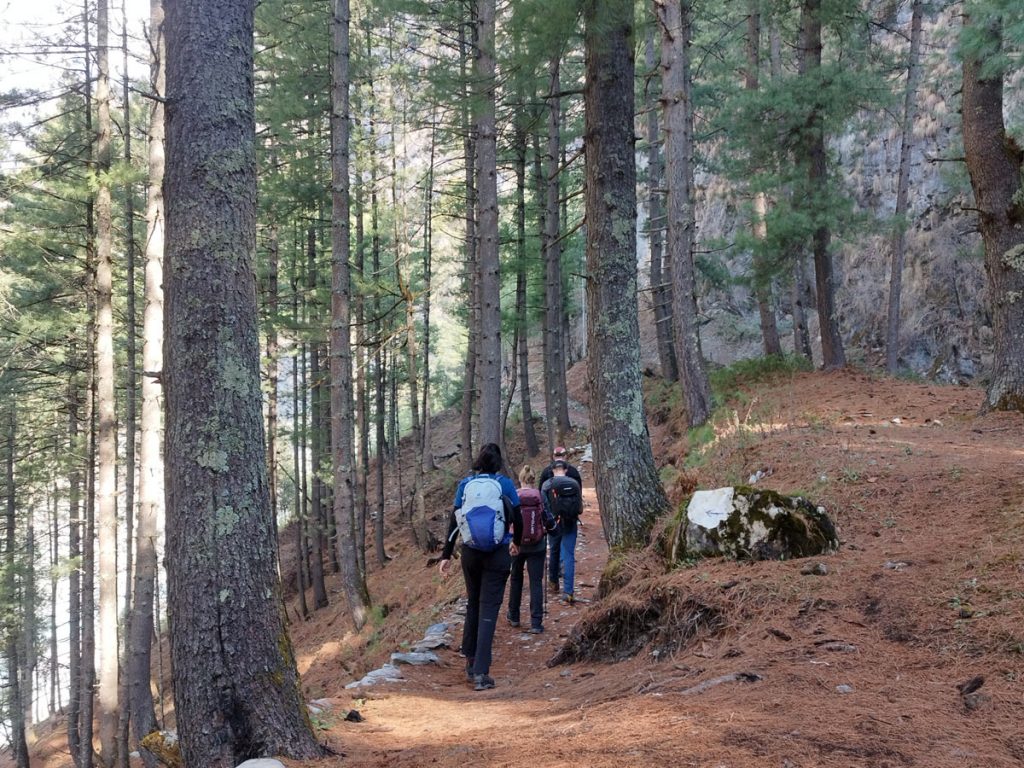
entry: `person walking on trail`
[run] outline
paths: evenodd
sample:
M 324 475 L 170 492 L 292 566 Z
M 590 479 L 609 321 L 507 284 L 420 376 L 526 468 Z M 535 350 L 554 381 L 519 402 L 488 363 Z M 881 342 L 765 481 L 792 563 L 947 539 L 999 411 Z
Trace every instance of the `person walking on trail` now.
M 560 553 L 562 532 L 560 526 L 548 533 L 548 567 L 549 589 L 553 595 L 559 595 L 559 578 L 561 570 L 561 557 Z M 557 446 L 552 453 L 552 461 L 541 473 L 537 487 L 544 493 L 544 483 L 552 478 L 554 463 L 560 461 L 566 464 L 566 475 L 577 482 L 582 489 L 582 478 L 576 467 L 568 463 L 566 449 L 561 446 Z
M 550 514 L 556 521 L 561 532 L 559 551 L 563 570 L 561 602 L 571 604 L 575 602 L 574 588 L 575 550 L 578 531 L 579 516 L 582 512 L 582 490 L 580 484 L 568 475 L 568 464 L 557 459 L 553 464 L 553 476 L 543 484 L 542 493 Z M 548 574 L 555 577 L 554 586 L 558 587 L 557 570 Z
M 518 554 L 512 559 L 508 606 L 506 617 L 511 626 L 520 627 L 520 611 L 524 581 L 524 567 L 529 577 L 530 593 L 530 634 L 543 633 L 544 595 L 544 567 L 547 531 L 554 529 L 555 522 L 548 511 L 541 493 L 533 487 L 534 476 L 525 465 L 519 476 L 520 483 L 519 494 L 523 532 Z
M 466 676 L 477 691 L 493 688 L 496 681 L 489 675 L 492 658 L 492 647 L 496 624 L 511 566 L 512 557 L 518 554 L 522 535 L 522 520 L 518 493 L 512 480 L 500 473 L 503 463 L 499 446 L 491 442 L 483 446 L 472 467 L 474 474 L 462 480 L 457 488 L 439 568 L 442 578 L 448 577 L 457 534 L 462 537 L 461 562 L 468 600 L 461 649 L 466 659 Z

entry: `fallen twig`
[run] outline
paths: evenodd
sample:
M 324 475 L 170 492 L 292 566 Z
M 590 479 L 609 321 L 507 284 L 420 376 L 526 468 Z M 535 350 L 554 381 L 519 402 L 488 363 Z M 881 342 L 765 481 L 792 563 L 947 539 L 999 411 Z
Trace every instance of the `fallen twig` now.
M 725 675 L 702 682 L 697 685 L 678 692 L 681 695 L 690 695 L 703 693 L 711 688 L 724 683 L 735 682 L 757 682 L 763 680 L 762 676 L 752 672 L 738 672 Z

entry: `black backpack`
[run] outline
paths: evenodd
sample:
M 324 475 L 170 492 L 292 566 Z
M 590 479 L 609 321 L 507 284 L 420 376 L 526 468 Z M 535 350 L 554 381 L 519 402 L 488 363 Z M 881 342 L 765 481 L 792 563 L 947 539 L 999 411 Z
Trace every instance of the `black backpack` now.
M 551 484 L 549 490 L 552 515 L 562 523 L 563 527 L 573 528 L 582 512 L 582 500 L 580 486 L 576 481 L 566 476 L 556 476 L 551 479 Z

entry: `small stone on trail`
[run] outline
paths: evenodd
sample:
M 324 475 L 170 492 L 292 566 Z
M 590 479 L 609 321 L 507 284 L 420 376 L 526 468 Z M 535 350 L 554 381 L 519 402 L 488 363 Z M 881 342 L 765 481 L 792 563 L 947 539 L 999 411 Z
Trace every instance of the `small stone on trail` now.
M 353 709 L 349 710 L 345 717 L 345 721 L 352 722 L 364 722 L 365 718 L 364 719 L 358 710 Z
M 247 760 L 237 766 L 237 768 L 285 768 L 284 764 L 275 759 L 260 758 Z
M 909 565 L 908 563 L 900 561 L 886 561 L 883 566 L 884 569 L 900 571 L 901 570 Z
M 802 567 L 800 573 L 803 575 L 827 575 L 829 571 L 827 565 L 824 563 L 819 562 L 812 564 L 808 564 Z
M 413 652 L 409 653 L 392 653 L 390 658 L 393 663 L 401 663 L 419 666 L 434 663 L 439 663 L 439 659 L 437 655 L 431 652 L 418 653 Z
M 844 684 L 836 686 L 836 690 L 838 693 L 845 694 L 851 693 L 855 690 L 852 686 Z

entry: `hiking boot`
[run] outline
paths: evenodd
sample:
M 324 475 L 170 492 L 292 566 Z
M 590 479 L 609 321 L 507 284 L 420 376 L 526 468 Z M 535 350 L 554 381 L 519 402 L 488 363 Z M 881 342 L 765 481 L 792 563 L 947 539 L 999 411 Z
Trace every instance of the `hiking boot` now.
M 567 605 L 574 605 L 576 601 L 574 595 L 570 593 L 567 593 L 562 595 L 560 599 L 560 603 Z
M 506 614 L 506 618 L 508 622 L 511 626 L 516 628 L 520 627 L 520 621 L 513 618 L 511 614 Z
M 532 627 L 527 631 L 532 634 L 540 634 L 544 632 L 544 628 L 540 624 Z
M 555 595 L 559 594 L 560 590 L 559 584 L 557 580 L 549 580 L 548 586 L 550 593 Z
M 481 674 L 482 675 L 476 675 L 474 679 L 474 691 L 480 691 L 495 688 L 495 680 L 489 676 Z
M 473 669 L 473 660 L 467 662 L 465 670 L 467 682 L 474 683 L 475 681 L 475 677 Z

